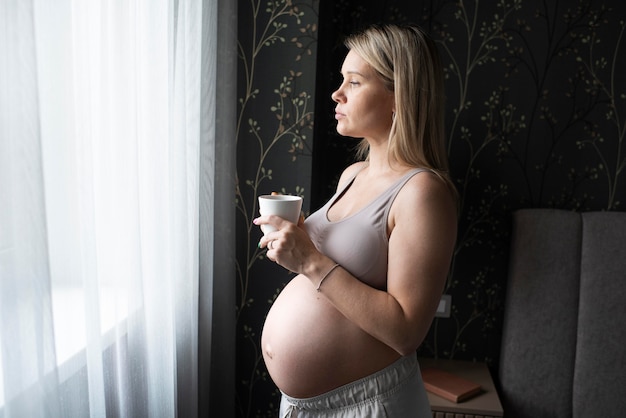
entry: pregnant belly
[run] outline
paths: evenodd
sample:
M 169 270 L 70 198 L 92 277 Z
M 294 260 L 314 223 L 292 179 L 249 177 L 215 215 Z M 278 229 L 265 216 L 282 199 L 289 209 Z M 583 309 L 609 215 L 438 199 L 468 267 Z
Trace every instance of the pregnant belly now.
M 303 276 L 297 276 L 284 289 L 274 303 L 266 319 L 261 340 L 264 359 L 270 376 L 281 391 L 292 397 L 305 398 L 318 395 L 373 373 L 387 366 L 400 357 L 398 353 L 355 326 L 340 313 L 321 295 L 317 293 L 307 278 Z

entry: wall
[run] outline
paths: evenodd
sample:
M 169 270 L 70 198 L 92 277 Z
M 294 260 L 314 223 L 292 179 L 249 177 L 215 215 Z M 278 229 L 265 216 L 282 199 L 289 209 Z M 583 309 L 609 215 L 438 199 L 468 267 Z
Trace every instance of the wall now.
M 313 119 L 315 96 L 315 64 L 317 41 L 317 1 L 263 0 L 239 1 L 239 60 L 238 79 L 239 117 L 237 125 L 237 279 L 237 371 L 236 382 L 238 417 L 276 416 L 278 393 L 265 369 L 259 344 L 263 322 L 273 300 L 291 277 L 290 273 L 264 258 L 264 251 L 258 249 L 257 244 L 261 236 L 259 228 L 251 223 L 258 213 L 256 196 L 274 191 L 304 196 L 303 209 L 307 213 L 310 205 L 310 185 L 312 169 Z
M 340 0 L 320 7 L 320 51 L 330 51 L 318 57 L 318 98 L 327 95 L 339 83 L 337 69 L 345 52 L 337 40 L 365 24 L 382 21 L 419 23 L 437 40 L 446 72 L 447 118 L 448 145 L 452 174 L 461 195 L 461 212 L 458 243 L 446 292 L 452 295 L 452 316 L 448 319 L 436 319 L 420 351 L 421 355 L 483 360 L 495 366 L 498 359 L 503 297 L 506 283 L 510 214 L 515 209 L 529 207 L 551 207 L 575 210 L 623 210 L 626 199 L 626 142 L 624 138 L 626 122 L 626 46 L 623 42 L 626 5 L 618 0 L 594 1 L 525 2 L 514 0 L 496 1 L 364 1 Z M 316 111 L 317 126 L 314 147 L 313 206 L 319 205 L 332 194 L 327 185 L 336 183 L 336 173 L 349 162 L 352 143 L 332 133 L 332 103 L 320 99 Z M 336 169 L 318 169 L 318 163 L 331 154 Z
M 289 277 L 262 260 L 262 254 L 255 250 L 259 234 L 249 224 L 254 212 L 254 194 L 278 189 L 304 195 L 307 209 L 316 209 L 331 195 L 341 169 L 351 161 L 351 148 L 355 142 L 335 135 L 331 92 L 339 83 L 338 72 L 344 55 L 340 37 L 370 22 L 415 22 L 427 29 L 438 42 L 446 70 L 447 124 L 451 170 L 462 199 L 458 243 L 446 290 L 452 297 L 452 318 L 436 319 L 420 351 L 421 355 L 483 360 L 495 367 L 498 359 L 503 299 L 506 283 L 510 214 L 517 208 L 552 207 L 573 210 L 623 210 L 626 199 L 626 143 L 624 139 L 626 122 L 626 47 L 623 42 L 626 5 L 619 0 L 533 2 L 514 0 L 486 1 L 338 0 L 319 2 L 319 32 L 316 1 L 296 6 L 281 5 L 304 12 L 300 19 L 286 15 L 276 19 L 289 25 L 280 32 L 285 40 L 276 40 L 261 48 L 253 69 L 248 58 L 242 60 L 240 70 L 241 117 L 239 132 L 239 221 L 238 225 L 240 293 L 238 301 L 238 401 L 241 416 L 275 416 L 278 396 L 264 369 L 258 346 L 262 322 L 272 301 Z M 260 9 L 254 17 L 249 2 L 240 2 L 240 41 L 243 52 L 250 51 L 253 33 L 261 34 L 270 14 Z M 273 142 L 280 129 L 279 94 L 293 97 L 305 92 L 306 111 L 292 111 L 287 125 L 299 127 L 293 134 Z M 249 73 L 255 73 L 254 88 L 245 89 Z M 289 92 L 275 93 L 283 81 L 292 88 Z M 316 127 L 312 132 L 312 105 L 315 96 Z M 315 57 L 316 38 L 319 55 Z

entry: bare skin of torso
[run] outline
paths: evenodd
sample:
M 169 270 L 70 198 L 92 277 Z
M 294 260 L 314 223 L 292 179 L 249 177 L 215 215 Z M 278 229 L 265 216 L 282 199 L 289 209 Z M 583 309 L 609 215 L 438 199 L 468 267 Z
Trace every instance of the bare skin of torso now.
M 387 345 L 374 338 L 346 318 L 327 300 L 317 292 L 309 279 L 299 274 L 287 284 L 274 303 L 266 319 L 261 341 L 265 363 L 275 384 L 287 395 L 298 398 L 306 398 L 316 396 L 379 371 L 400 358 L 400 354 Z M 342 197 L 331 207 L 327 215 L 332 222 L 342 219 L 356 212 L 367 204 L 407 171 L 403 170 L 386 177 L 378 178 L 375 183 L 358 176 Z M 393 207 L 388 222 L 388 231 L 393 228 Z

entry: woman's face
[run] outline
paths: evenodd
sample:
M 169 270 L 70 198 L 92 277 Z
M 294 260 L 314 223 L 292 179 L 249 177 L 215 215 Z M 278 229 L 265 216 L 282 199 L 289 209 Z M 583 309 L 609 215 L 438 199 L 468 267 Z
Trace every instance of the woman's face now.
M 337 103 L 335 117 L 337 121 L 337 132 L 342 135 L 358 138 L 365 138 L 369 140 L 387 141 L 391 127 L 394 108 L 394 94 L 385 87 L 383 81 L 370 65 L 354 52 L 350 50 L 345 59 L 341 71 L 343 78 L 341 85 L 330 97 Z

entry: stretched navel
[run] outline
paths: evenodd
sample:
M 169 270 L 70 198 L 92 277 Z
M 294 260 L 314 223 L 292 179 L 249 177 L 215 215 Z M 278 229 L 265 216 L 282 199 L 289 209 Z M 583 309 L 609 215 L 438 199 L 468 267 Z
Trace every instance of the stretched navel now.
M 273 354 L 274 354 L 272 349 L 270 345 L 269 344 L 265 344 L 265 351 L 266 355 L 269 359 L 273 359 Z

